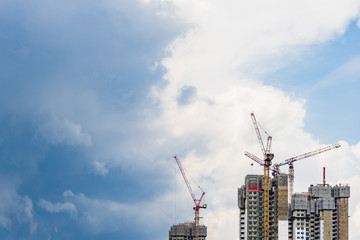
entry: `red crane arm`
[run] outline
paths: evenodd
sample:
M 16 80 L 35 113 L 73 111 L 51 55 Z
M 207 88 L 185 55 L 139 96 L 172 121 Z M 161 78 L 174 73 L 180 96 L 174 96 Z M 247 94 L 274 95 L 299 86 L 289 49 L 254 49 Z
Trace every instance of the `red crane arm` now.
M 262 139 L 258 126 L 254 113 L 251 113 L 251 116 L 254 126 L 257 136 L 259 142 L 264 158 L 266 158 L 266 153 L 264 145 Z
M 245 152 L 245 156 L 246 156 L 258 163 L 262 166 L 266 165 L 265 164 L 265 162 L 259 158 L 252 154 L 248 152 Z
M 287 159 L 280 163 L 276 164 L 277 167 L 279 167 L 296 161 L 313 156 L 327 151 L 332 150 L 332 149 L 341 147 L 341 146 L 338 142 L 337 144 L 324 147 L 320 149 L 310 152 L 294 157 Z
M 202 200 L 204 195 L 205 195 L 205 192 L 203 192 L 199 200 L 198 199 L 198 203 L 196 203 L 196 206 L 199 206 Z
M 175 159 L 180 170 L 186 184 L 188 189 L 195 204 L 196 206 L 196 198 L 189 183 L 184 170 L 181 163 L 177 157 L 178 156 L 174 156 Z
M 206 208 L 206 206 L 201 207 L 200 204 L 205 194 L 204 190 L 203 192 L 202 190 L 202 194 L 199 200 L 196 200 L 195 194 L 194 194 L 192 189 L 190 185 L 184 170 L 180 161 L 177 157 L 178 156 L 174 156 L 174 157 L 181 172 L 188 189 L 194 202 L 198 210 L 199 206 L 201 208 Z

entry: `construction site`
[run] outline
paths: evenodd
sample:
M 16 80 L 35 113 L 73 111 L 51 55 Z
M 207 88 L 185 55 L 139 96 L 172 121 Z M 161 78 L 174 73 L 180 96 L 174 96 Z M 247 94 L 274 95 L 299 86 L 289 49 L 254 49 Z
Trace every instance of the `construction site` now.
M 308 192 L 294 193 L 294 162 L 341 147 L 340 143 L 331 145 L 284 160 L 277 163 L 273 163 L 274 154 L 271 149 L 272 138 L 266 131 L 262 129 L 267 136 L 265 146 L 255 115 L 251 113 L 251 118 L 260 147 L 263 156 L 259 157 L 245 151 L 245 156 L 254 161 L 263 169 L 263 175 L 246 174 L 243 185 L 237 189 L 238 193 L 239 223 L 239 240 L 295 240 L 299 239 L 308 240 L 349 240 L 349 216 L 348 209 L 350 194 L 350 186 L 343 184 L 332 186 L 326 183 L 325 166 L 323 170 L 323 183 L 309 185 Z M 194 203 L 194 221 L 171 226 L 169 233 L 169 240 L 205 240 L 207 236 L 207 227 L 200 224 L 200 209 L 205 209 L 207 205 L 201 203 L 205 194 L 204 190 L 199 198 L 195 196 L 179 159 L 175 155 L 174 157 Z M 284 173 L 279 169 L 284 166 L 288 166 L 288 173 Z

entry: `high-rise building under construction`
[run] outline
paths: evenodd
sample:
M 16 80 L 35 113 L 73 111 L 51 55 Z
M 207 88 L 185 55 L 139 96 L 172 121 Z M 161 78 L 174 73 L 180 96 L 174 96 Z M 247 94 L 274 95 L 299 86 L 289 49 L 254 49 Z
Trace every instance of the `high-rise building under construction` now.
M 296 240 L 300 239 L 307 240 L 319 239 L 326 240 L 348 240 L 348 200 L 350 196 L 350 187 L 341 185 L 331 186 L 327 184 L 320 184 L 316 186 L 311 185 L 307 193 L 297 193 L 293 195 L 289 210 L 289 240 Z
M 264 240 L 264 192 L 263 175 L 247 175 L 245 178 L 245 183 L 242 187 L 238 189 L 238 206 L 240 210 L 240 240 L 246 239 L 247 240 Z M 287 174 L 280 174 L 275 178 L 271 179 L 269 191 L 269 239 L 279 239 L 279 232 L 285 233 L 287 236 L 288 226 L 288 178 Z
M 325 184 L 311 185 L 306 193 L 295 193 L 292 197 L 291 205 L 288 205 L 288 178 L 287 174 L 280 174 L 276 178 L 272 178 L 270 182 L 269 201 L 269 240 L 275 240 L 279 239 L 300 240 L 349 240 L 348 232 L 349 228 L 348 217 L 348 200 L 350 196 L 350 187 L 346 185 L 340 185 L 332 186 Z M 247 175 L 245 178 L 245 183 L 242 187 L 238 189 L 238 206 L 240 210 L 240 240 L 264 240 L 264 200 L 263 175 Z
M 171 226 L 171 227 L 169 231 L 169 240 L 195 240 L 195 223 L 193 222 L 185 222 L 187 223 L 183 223 Z M 207 227 L 204 225 L 200 225 L 199 228 L 199 240 L 206 240 L 207 232 Z

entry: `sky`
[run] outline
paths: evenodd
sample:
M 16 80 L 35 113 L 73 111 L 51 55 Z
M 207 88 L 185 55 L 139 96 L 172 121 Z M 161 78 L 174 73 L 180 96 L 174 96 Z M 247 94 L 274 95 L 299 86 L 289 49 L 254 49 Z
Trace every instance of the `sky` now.
M 243 184 L 246 174 L 261 174 L 262 168 L 243 155 L 246 150 L 260 157 L 261 153 L 250 116 L 252 111 L 261 125 L 273 138 L 274 163 L 323 147 L 340 142 L 340 148 L 295 163 L 295 192 L 305 192 L 310 184 L 322 183 L 322 168 L 326 167 L 326 179 L 329 184 L 347 184 L 351 186 L 349 239 L 360 239 L 360 190 L 356 187 L 360 179 L 360 131 L 358 125 L 360 114 L 358 110 L 360 82 L 360 0 L 283 1 L 201 0 L 108 0 L 48 1 L 0 0 L 0 239 L 115 239 L 149 240 L 167 239 L 170 225 L 193 220 L 193 203 L 173 156 L 177 155 L 185 168 L 196 196 L 201 196 L 197 184 L 206 192 L 204 201 L 209 207 L 201 211 L 201 223 L 208 226 L 208 240 L 239 239 L 237 189 Z

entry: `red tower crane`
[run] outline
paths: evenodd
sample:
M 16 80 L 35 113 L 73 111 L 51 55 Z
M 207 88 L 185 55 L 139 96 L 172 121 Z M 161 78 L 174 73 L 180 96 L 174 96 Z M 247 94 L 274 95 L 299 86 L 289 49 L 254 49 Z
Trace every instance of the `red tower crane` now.
M 207 208 L 207 205 L 205 204 L 201 205 L 201 202 L 205 194 L 205 192 L 198 186 L 202 192 L 202 194 L 199 200 L 197 200 L 194 193 L 193 192 L 186 175 L 181 163 L 177 156 L 174 156 L 175 159 L 182 175 L 189 191 L 193 200 L 195 204 L 195 207 L 192 209 L 195 210 L 195 219 L 194 217 L 195 223 L 195 240 L 199 240 L 199 222 L 200 218 L 199 213 L 200 208 Z
M 255 116 L 252 112 L 251 117 L 253 122 L 257 137 L 263 154 L 264 160 L 262 160 L 251 153 L 245 152 L 245 155 L 259 164 L 264 167 L 264 239 L 267 240 L 269 239 L 269 189 L 270 181 L 269 170 L 271 169 L 273 171 L 275 178 L 280 172 L 280 167 L 284 165 L 289 165 L 289 185 L 290 203 L 292 196 L 293 192 L 294 176 L 294 171 L 293 162 L 306 158 L 337 148 L 341 146 L 339 143 L 334 145 L 329 146 L 310 152 L 294 157 L 285 160 L 272 166 L 271 166 L 274 155 L 271 151 L 272 138 L 266 131 L 264 132 L 268 135 L 266 149 L 265 149 Z

